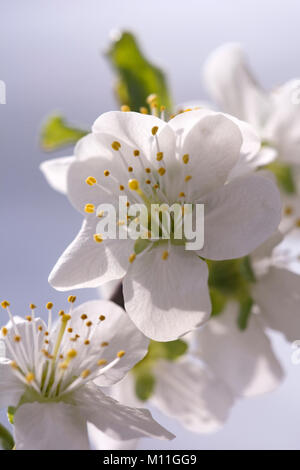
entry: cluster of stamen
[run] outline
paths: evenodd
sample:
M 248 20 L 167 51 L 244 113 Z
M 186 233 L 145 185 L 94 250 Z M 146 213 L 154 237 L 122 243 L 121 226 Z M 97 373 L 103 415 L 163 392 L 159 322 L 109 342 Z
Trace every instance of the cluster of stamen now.
M 102 355 L 105 348 L 109 347 L 109 341 L 103 341 L 95 346 L 93 339 L 95 328 L 101 328 L 101 323 L 106 320 L 106 315 L 100 314 L 95 326 L 85 313 L 81 315 L 82 327 L 78 335 L 70 325 L 73 307 L 77 297 L 71 295 L 68 299 L 70 307 L 67 315 L 63 310 L 59 311 L 60 321 L 56 328 L 52 328 L 52 313 L 53 305 L 50 301 L 46 306 L 48 313 L 48 321 L 46 329 L 35 317 L 36 305 L 30 304 L 31 314 L 24 317 L 29 325 L 21 328 L 12 315 L 9 308 L 9 302 L 3 301 L 0 306 L 7 311 L 12 327 L 2 327 L 1 332 L 11 360 L 10 364 L 16 376 L 24 385 L 33 389 L 44 398 L 53 399 L 59 396 L 67 394 L 82 386 L 86 381 L 93 380 L 115 366 L 125 354 L 124 349 L 118 352 L 115 359 L 109 363 Z

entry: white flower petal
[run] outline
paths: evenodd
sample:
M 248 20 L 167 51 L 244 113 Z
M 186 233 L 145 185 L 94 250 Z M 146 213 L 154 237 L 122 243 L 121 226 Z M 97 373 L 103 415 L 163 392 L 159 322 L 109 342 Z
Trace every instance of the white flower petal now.
M 281 214 L 281 203 L 279 191 L 273 182 L 266 177 L 255 175 L 250 175 L 238 179 L 211 193 L 200 202 L 205 203 L 204 248 L 197 253 L 205 258 L 217 260 L 238 258 L 248 254 L 264 242 L 277 228 L 280 222 Z
M 63 402 L 55 403 L 39 403 L 35 402 L 22 405 L 16 412 L 14 419 L 16 450 L 89 450 L 86 418 L 80 414 L 80 410 L 75 406 Z
M 229 304 L 225 312 L 215 318 L 211 318 L 206 327 L 197 333 L 197 341 L 199 358 L 205 361 L 207 365 L 214 374 L 224 381 L 233 392 L 239 396 L 249 397 L 258 395 L 272 391 L 279 385 L 283 377 L 283 372 L 279 363 L 273 353 L 270 341 L 264 332 L 260 318 L 253 314 L 250 319 L 246 330 L 242 331 L 238 328 L 237 323 L 238 310 L 236 304 Z
M 221 114 L 210 114 L 212 115 L 202 117 L 196 121 L 191 129 L 186 135 L 180 148 L 181 156 L 189 154 L 189 161 L 186 167 L 186 173 L 192 176 L 188 189 L 189 193 L 189 199 L 193 201 L 213 190 L 225 184 L 231 171 L 238 161 L 240 157 L 242 142 L 242 135 L 240 129 L 232 120 Z
M 75 157 L 62 157 L 45 161 L 40 165 L 40 169 L 44 175 L 47 181 L 52 188 L 64 194 L 68 193 L 67 192 L 67 174 L 71 164 L 75 161 Z
M 293 341 L 299 338 L 300 330 L 300 276 L 284 269 L 279 269 L 272 266 L 268 273 L 264 276 L 254 285 L 253 292 L 254 299 L 260 308 L 264 320 L 267 326 L 284 334 L 289 341 Z
M 207 88 L 215 100 L 222 110 L 250 123 L 259 129 L 262 127 L 271 110 L 271 101 L 266 93 L 259 87 L 248 68 L 248 65 L 243 51 L 240 45 L 235 43 L 228 43 L 216 49 L 208 58 L 204 66 L 204 78 Z
M 19 402 L 21 397 L 25 391 L 25 386 L 15 375 L 10 364 L 10 361 L 2 358 L 0 360 L 0 409 L 5 408 L 9 406 L 17 406 Z
M 162 254 L 167 246 L 160 246 L 137 258 L 132 265 L 124 280 L 123 288 L 126 310 L 137 327 L 147 336 L 157 341 L 169 341 L 174 340 L 206 321 L 210 313 L 211 307 L 207 284 L 208 270 L 206 263 L 199 259 L 193 252 L 185 251 L 183 247 L 171 247 L 168 258 L 163 261 Z
M 201 366 L 190 358 L 186 358 L 175 362 L 160 360 L 157 364 L 155 370 L 155 389 L 151 400 L 157 407 L 160 410 L 169 416 L 175 418 L 185 427 L 193 432 L 206 433 L 214 432 L 221 428 L 227 419 L 231 408 L 234 402 L 233 395 L 226 385 L 219 380 Z
M 98 430 L 96 426 L 91 423 L 88 423 L 88 430 L 89 438 L 91 445 L 92 449 L 99 450 L 134 450 L 137 448 L 139 441 L 138 439 L 128 440 L 124 440 L 122 441 L 111 438 L 104 433 Z
M 108 386 L 121 380 L 130 369 L 145 356 L 148 350 L 149 340 L 137 329 L 123 309 L 112 302 L 101 300 L 95 300 L 84 303 L 72 311 L 72 318 L 69 323 L 74 332 L 83 331 L 84 323 L 80 316 L 85 313 L 88 317 L 88 321 L 92 321 L 93 325 L 91 330 L 90 345 L 88 351 L 90 357 L 95 356 L 95 363 L 100 359 L 106 359 L 108 363 L 114 360 L 120 350 L 124 350 L 125 354 L 113 368 L 96 379 L 96 383 L 101 386 Z M 105 320 L 99 322 L 99 315 L 105 315 Z M 109 343 L 104 347 L 100 347 L 103 342 Z
M 121 281 L 119 280 L 114 280 L 102 285 L 99 289 L 100 298 L 107 300 L 111 299 L 116 293 L 117 292 L 119 287 L 121 287 Z
M 117 440 L 129 440 L 141 437 L 153 437 L 161 439 L 171 439 L 175 437 L 156 422 L 149 411 L 145 409 L 133 408 L 122 405 L 113 399 L 103 394 L 101 390 L 95 385 L 82 388 L 74 394 L 77 404 L 80 408 L 83 415 L 100 430 L 109 436 Z
M 92 237 L 96 232 L 96 221 L 90 217 L 84 221 L 80 231 L 75 239 L 60 257 L 49 276 L 49 281 L 52 286 L 59 290 L 65 290 L 88 287 L 97 287 L 102 284 L 109 281 L 122 278 L 125 274 L 129 263 L 128 258 L 133 249 L 133 240 L 106 240 L 101 243 L 96 243 Z

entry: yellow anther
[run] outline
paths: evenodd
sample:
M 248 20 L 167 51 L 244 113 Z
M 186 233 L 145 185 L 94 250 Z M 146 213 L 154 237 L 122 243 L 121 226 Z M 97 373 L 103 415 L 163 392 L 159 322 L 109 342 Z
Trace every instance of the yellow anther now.
M 15 361 L 11 361 L 10 364 L 10 366 L 14 369 L 18 369 L 18 366 L 16 362 Z
M 77 297 L 72 295 L 68 297 L 68 302 L 71 303 L 75 303 L 76 299 L 76 298 Z
M 86 204 L 84 208 L 84 211 L 87 213 L 94 213 L 95 209 L 95 206 L 93 204 L 89 203 L 90 204 Z
M 130 205 L 129 201 L 128 203 L 127 201 L 126 206 L 129 207 Z
M 300 219 L 297 219 L 295 222 L 295 226 L 298 228 L 300 228 Z
M 99 318 L 100 321 L 103 321 L 107 318 L 103 315 L 100 315 Z
M 159 187 L 158 183 L 157 185 L 156 183 L 153 187 L 153 189 L 158 189 Z
M 161 161 L 163 158 L 163 152 L 158 152 L 156 157 L 157 161 Z
M 131 110 L 129 106 L 127 105 L 122 105 L 121 107 L 121 111 L 124 112 L 129 112 Z
M 62 310 L 60 310 L 58 313 L 59 316 L 62 316 L 66 313 Z
M 185 182 L 187 182 L 191 180 L 192 178 L 192 176 L 191 175 L 187 175 L 185 178 Z
M 162 255 L 162 260 L 167 260 L 169 255 L 169 253 L 167 250 L 163 252 Z
M 94 234 L 93 238 L 95 242 L 100 243 L 103 241 L 103 238 L 101 234 Z
M 186 112 L 192 111 L 192 108 L 187 108 L 183 111 Z
M 133 253 L 129 256 L 129 262 L 132 263 L 133 263 L 136 257 L 136 255 L 137 254 Z
M 89 345 L 90 343 L 90 341 L 89 340 L 85 340 L 84 343 L 85 345 Z
M 160 176 L 163 176 L 165 174 L 166 170 L 165 168 L 161 167 L 158 169 L 158 174 L 159 172 Z
M 151 174 L 151 169 L 147 167 L 146 169 L 145 167 L 145 172 L 149 174 L 150 172 Z
M 86 322 L 86 326 L 89 327 L 91 327 L 93 323 L 91 321 L 87 321 L 89 322 Z
M 132 179 L 128 181 L 128 186 L 130 190 L 137 191 L 139 190 L 139 183 L 136 179 Z
M 40 331 L 40 333 L 43 329 L 43 328 L 40 324 L 38 327 L 38 331 Z
M 131 166 L 128 167 L 128 172 L 133 172 L 133 167 Z
M 7 336 L 8 332 L 8 329 L 5 327 L 3 327 L 1 331 L 3 336 L 5 336 L 3 337 Z
M 291 215 L 293 212 L 293 207 L 291 206 L 286 206 L 284 210 L 284 214 L 287 216 Z
M 184 164 L 187 164 L 189 161 L 189 154 L 185 154 L 184 156 L 183 154 L 182 160 Z
M 121 144 L 117 141 L 114 141 L 111 145 L 114 150 L 117 151 L 121 148 Z
M 125 221 L 123 220 L 119 220 L 118 222 L 118 226 L 122 226 L 125 225 Z
M 25 317 L 28 322 L 31 322 L 32 321 L 32 317 L 31 316 L 27 316 Z
M 184 192 L 180 192 L 179 195 L 180 199 L 182 197 L 185 197 L 185 193 Z
M 158 97 L 157 98 L 157 94 L 153 93 L 151 94 L 146 98 L 146 102 L 151 105 L 152 104 L 157 101 Z
M 26 381 L 29 385 L 35 378 L 35 375 L 31 372 L 29 372 L 26 376 Z
M 120 191 L 124 191 L 125 187 L 122 185 L 119 186 Z
M 46 331 L 44 334 L 45 336 L 49 336 L 49 332 Z
M 15 343 L 16 342 L 20 342 L 21 340 L 21 336 L 20 335 L 16 335 L 14 338 Z
M 90 176 L 85 180 L 86 184 L 87 184 L 91 186 L 95 185 L 96 183 L 97 185 L 97 181 L 95 177 L 91 176 Z
M 33 304 L 33 303 L 29 305 L 30 309 L 33 310 L 37 308 L 35 304 Z
M 5 309 L 10 306 L 10 303 L 7 301 L 2 301 L 1 304 L 2 308 Z
M 140 111 L 141 114 L 148 114 L 148 109 L 145 107 L 140 107 L 139 111 Z
M 81 377 L 84 379 L 88 377 L 90 375 L 90 371 L 91 370 L 87 369 L 85 370 L 81 373 Z
M 98 218 L 102 218 L 104 214 L 104 211 L 100 211 L 97 215 Z
M 110 174 L 109 170 L 104 170 L 104 176 L 106 176 L 106 177 L 110 175 Z
M 46 305 L 46 309 L 51 310 L 53 307 L 53 303 L 52 302 L 48 302 Z
M 68 368 L 69 363 L 66 361 L 65 361 L 61 363 L 60 362 L 59 367 L 60 369 L 65 370 Z
M 160 108 L 161 113 L 163 110 L 164 112 L 166 108 L 163 104 Z
M 136 150 L 133 151 L 133 155 L 136 157 L 140 155 L 140 151 L 136 149 Z
M 72 317 L 68 314 L 63 314 L 61 320 L 63 322 L 68 322 L 71 318 Z
M 151 131 L 153 136 L 155 136 L 157 133 L 159 128 L 157 127 L 159 126 L 153 126 Z
M 151 180 L 148 179 L 144 182 L 147 184 L 151 184 Z
M 107 360 L 105 359 L 100 359 L 101 360 L 98 360 L 97 364 L 99 365 L 97 366 L 102 366 L 107 364 Z
M 86 320 L 88 318 L 86 314 L 82 314 L 81 317 L 82 320 Z
M 77 351 L 74 349 L 72 349 L 68 351 L 67 354 L 67 358 L 72 359 L 76 357 L 77 355 Z
M 105 347 L 109 345 L 109 343 L 107 342 L 102 342 L 101 345 L 101 347 Z
M 120 350 L 117 354 L 117 357 L 120 358 L 121 358 L 125 355 L 125 351 L 124 350 Z
M 73 332 L 73 328 L 68 328 L 67 331 L 68 333 L 72 333 Z

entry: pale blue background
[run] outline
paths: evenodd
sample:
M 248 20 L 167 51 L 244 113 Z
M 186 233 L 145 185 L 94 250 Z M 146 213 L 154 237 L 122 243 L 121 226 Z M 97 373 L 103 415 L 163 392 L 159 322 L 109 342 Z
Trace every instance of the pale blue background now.
M 24 309 L 30 301 L 42 306 L 50 299 L 63 309 L 66 295 L 54 291 L 47 285 L 47 277 L 58 256 L 77 232 L 81 218 L 71 207 L 66 199 L 49 188 L 38 170 L 39 162 L 48 157 L 39 150 L 38 139 L 40 123 L 49 112 L 59 110 L 75 124 L 89 126 L 99 114 L 115 107 L 111 85 L 112 74 L 101 52 L 107 47 L 109 31 L 115 27 L 128 28 L 136 32 L 146 52 L 157 64 L 162 64 L 169 73 L 175 102 L 206 98 L 201 81 L 201 64 L 209 52 L 224 41 L 241 41 L 245 47 L 258 76 L 268 88 L 291 78 L 300 76 L 299 53 L 300 36 L 299 31 L 300 8 L 298 0 L 162 0 L 143 1 L 139 0 L 0 0 L 0 78 L 7 83 L 7 105 L 0 105 L 0 202 L 1 206 L 0 233 L 0 298 L 10 299 L 15 314 L 26 314 Z M 173 421 L 169 421 L 155 413 L 179 437 L 171 443 L 147 441 L 143 444 L 145 448 L 210 449 L 282 448 L 287 449 L 299 448 L 299 413 L 300 367 L 290 366 L 290 346 L 277 337 L 276 347 L 289 374 L 283 386 L 274 394 L 242 402 L 236 406 L 226 427 L 218 433 L 210 436 L 202 436 L 186 432 Z M 81 290 L 78 294 L 81 301 L 94 296 L 94 292 Z M 0 312 L 0 324 L 6 321 L 4 314 Z M 295 332 L 295 339 L 300 338 L 300 332 Z

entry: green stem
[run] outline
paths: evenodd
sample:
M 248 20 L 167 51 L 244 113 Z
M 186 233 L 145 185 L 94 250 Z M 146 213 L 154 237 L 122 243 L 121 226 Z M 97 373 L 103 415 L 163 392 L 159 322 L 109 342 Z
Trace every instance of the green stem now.
M 14 440 L 10 432 L 0 423 L 0 443 L 1 447 L 5 450 L 12 450 L 14 446 L 15 445 Z

